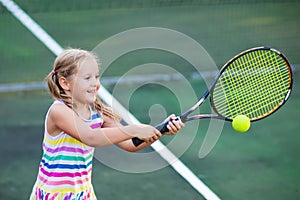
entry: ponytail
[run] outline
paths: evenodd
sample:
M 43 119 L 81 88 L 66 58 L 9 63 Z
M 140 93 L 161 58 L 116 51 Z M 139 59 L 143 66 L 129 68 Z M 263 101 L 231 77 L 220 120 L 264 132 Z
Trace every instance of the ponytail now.
M 63 101 L 69 108 L 73 109 L 72 101 L 71 97 L 70 97 L 65 93 L 63 89 L 60 85 L 58 79 L 59 78 L 57 73 L 54 69 L 52 72 L 48 74 L 47 79 L 47 83 L 49 91 L 54 99 L 58 99 Z
M 99 113 L 101 113 L 106 116 L 115 120 L 120 121 L 121 117 L 112 111 L 112 109 L 104 104 L 98 97 L 94 103 L 94 109 Z

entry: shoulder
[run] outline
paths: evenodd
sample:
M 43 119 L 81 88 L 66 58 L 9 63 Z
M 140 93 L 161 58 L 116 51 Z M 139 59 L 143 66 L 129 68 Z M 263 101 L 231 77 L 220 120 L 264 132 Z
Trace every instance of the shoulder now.
M 55 103 L 50 107 L 48 117 L 46 122 L 47 126 L 48 132 L 50 135 L 54 136 L 62 132 L 64 132 L 74 137 L 77 133 L 76 125 L 82 121 L 80 118 L 78 118 L 74 111 L 63 103 Z
M 60 128 L 59 124 L 61 123 L 65 124 L 67 120 L 73 111 L 71 109 L 61 102 L 55 101 L 50 107 L 48 111 L 47 117 L 45 123 L 46 123 L 47 131 L 50 135 L 55 136 L 59 134 L 64 130 Z
M 53 118 L 57 118 L 68 117 L 69 115 L 73 115 L 74 113 L 72 109 L 71 109 L 63 103 L 58 101 L 55 101 L 49 109 L 49 117 L 53 119 Z

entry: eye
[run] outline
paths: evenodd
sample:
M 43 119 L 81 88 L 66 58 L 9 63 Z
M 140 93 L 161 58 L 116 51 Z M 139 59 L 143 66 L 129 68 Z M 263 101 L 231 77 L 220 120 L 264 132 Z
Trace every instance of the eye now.
M 100 79 L 98 78 L 101 76 L 97 75 L 95 77 L 96 79 Z
M 88 76 L 87 76 L 83 79 L 88 80 L 92 77 Z

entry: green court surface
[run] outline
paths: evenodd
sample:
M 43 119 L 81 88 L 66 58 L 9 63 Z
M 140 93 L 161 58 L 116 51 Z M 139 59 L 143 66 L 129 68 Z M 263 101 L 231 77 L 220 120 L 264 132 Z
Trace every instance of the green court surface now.
M 49 6 L 45 3 L 38 4 L 33 0 L 25 2 L 17 1 L 31 17 L 35 20 L 61 45 L 91 50 L 104 40 L 123 31 L 143 27 L 162 27 L 178 31 L 187 35 L 203 46 L 219 67 L 237 53 L 247 48 L 264 45 L 276 47 L 284 53 L 293 65 L 300 64 L 300 38 L 300 3 L 296 1 L 266 1 L 266 3 L 243 3 L 243 1 L 228 1 L 222 4 L 217 1 L 198 3 L 191 1 L 180 3 L 173 1 L 156 1 L 161 3 L 129 4 L 120 3 L 92 5 L 81 5 L 79 1 L 71 6 L 69 0 L 64 3 L 54 3 Z M 277 112 L 264 120 L 253 123 L 249 132 L 242 134 L 234 132 L 229 123 L 225 123 L 221 136 L 213 150 L 203 159 L 198 156 L 209 122 L 204 120 L 200 122 L 196 137 L 180 158 L 190 169 L 222 199 L 300 199 L 300 164 L 298 153 L 300 149 L 299 121 L 300 93 L 299 85 L 300 71 L 294 71 L 294 89 L 288 103 Z M 0 199 L 16 200 L 28 198 L 35 180 L 42 151 L 41 147 L 44 116 L 52 100 L 46 90 L 14 92 L 0 93 L 0 155 Z M 191 199 L 204 199 L 170 167 L 148 173 L 136 174 L 121 172 L 106 166 L 95 159 L 93 175 L 94 188 L 98 197 L 105 200 L 116 199 Z M 0 5 L 0 84 L 17 83 L 42 82 L 51 68 L 55 56 L 8 12 Z M 179 102 L 174 94 L 165 88 L 154 85 L 147 85 L 140 88 L 133 94 L 129 104 L 129 109 L 142 123 L 150 123 L 152 119 L 148 115 L 151 106 L 159 104 L 165 107 L 166 113 L 181 113 L 180 104 L 193 104 L 192 99 L 185 98 L 187 102 Z M 161 63 L 172 67 L 187 77 L 193 72 L 193 68 L 183 59 L 170 53 L 154 50 L 144 50 L 125 55 L 113 63 L 103 76 L 121 76 L 135 66 L 147 63 Z M 189 80 L 199 97 L 206 90 L 206 84 L 201 81 Z M 192 122 L 181 131 L 180 135 L 190 135 L 190 129 L 195 126 Z M 117 97 L 121 101 L 127 90 L 124 84 L 124 94 L 118 93 Z M 161 140 L 167 144 L 172 141 L 173 137 L 166 137 Z M 169 82 L 181 91 L 180 82 Z M 115 90 L 113 85 L 105 85 L 111 91 Z M 209 112 L 208 105 L 199 111 Z M 177 149 L 172 146 L 171 150 L 177 153 Z M 128 89 L 134 86 L 128 84 Z M 154 113 L 156 118 L 160 116 Z

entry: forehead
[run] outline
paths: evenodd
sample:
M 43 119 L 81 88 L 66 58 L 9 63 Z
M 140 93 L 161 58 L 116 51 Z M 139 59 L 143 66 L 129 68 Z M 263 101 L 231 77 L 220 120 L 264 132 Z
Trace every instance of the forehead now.
M 98 73 L 99 71 L 98 64 L 96 60 L 97 59 L 95 59 L 91 57 L 88 57 L 84 59 L 79 65 L 78 73 L 81 74 L 94 73 Z

